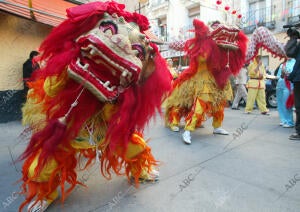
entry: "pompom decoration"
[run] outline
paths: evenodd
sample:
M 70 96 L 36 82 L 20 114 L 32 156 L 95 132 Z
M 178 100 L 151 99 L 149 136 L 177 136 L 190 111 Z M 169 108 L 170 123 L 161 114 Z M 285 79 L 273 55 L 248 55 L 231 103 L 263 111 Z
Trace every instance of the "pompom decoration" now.
M 237 17 L 240 19 L 241 17 L 242 19 L 242 15 L 240 13 Z
M 236 14 L 236 12 L 238 11 L 234 10 L 230 13 L 235 14 Z
M 225 10 L 227 11 L 231 8 L 229 6 L 225 6 Z
M 222 5 L 222 1 L 218 0 L 217 2 L 216 0 L 216 4 L 220 5 L 221 3 Z

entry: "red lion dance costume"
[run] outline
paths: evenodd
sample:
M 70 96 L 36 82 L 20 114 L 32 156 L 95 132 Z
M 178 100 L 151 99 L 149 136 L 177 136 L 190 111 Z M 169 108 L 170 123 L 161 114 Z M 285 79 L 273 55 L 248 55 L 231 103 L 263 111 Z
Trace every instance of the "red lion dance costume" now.
M 23 192 L 27 197 L 20 207 L 20 212 L 26 204 L 30 203 L 28 210 L 45 210 L 50 203 L 58 197 L 57 187 L 61 188 L 61 201 L 80 183 L 77 179 L 76 168 L 81 157 L 86 158 L 85 169 L 95 160 L 100 160 L 101 172 L 106 178 L 110 178 L 112 171 L 119 175 L 124 174 L 138 184 L 140 179 L 149 180 L 154 180 L 159 176 L 153 168 L 157 163 L 142 136 L 143 129 L 155 112 L 159 111 L 165 93 L 169 91 L 171 83 L 171 78 L 165 61 L 159 53 L 156 45 L 148 41 L 143 31 L 149 29 L 149 23 L 145 16 L 135 13 L 130 13 L 124 10 L 125 6 L 114 2 L 95 2 L 75 7 L 67 10 L 68 19 L 55 28 L 40 46 L 41 58 L 41 69 L 35 72 L 29 85 L 30 89 L 26 103 L 23 108 L 23 123 L 29 125 L 32 135 L 29 144 L 19 159 L 24 160 L 23 169 Z M 65 190 L 64 183 L 70 183 L 70 188 Z
M 195 28 L 195 38 L 186 41 L 184 48 L 190 59 L 190 63 L 189 68 L 184 71 L 174 83 L 172 92 L 166 102 L 166 110 L 165 119 L 166 125 L 174 131 L 179 131 L 178 125 L 180 121 L 181 117 L 185 117 L 186 124 L 183 139 L 187 145 L 191 143 L 190 131 L 193 131 L 197 127 L 201 126 L 202 122 L 208 117 L 213 116 L 213 121 L 214 133 L 223 134 L 228 134 L 221 126 L 224 116 L 224 108 L 229 100 L 232 98 L 232 90 L 228 79 L 232 74 L 237 75 L 244 64 L 246 51 L 247 37 L 238 29 L 220 24 L 214 29 L 207 27 L 204 23 L 199 20 L 195 19 L 193 23 Z

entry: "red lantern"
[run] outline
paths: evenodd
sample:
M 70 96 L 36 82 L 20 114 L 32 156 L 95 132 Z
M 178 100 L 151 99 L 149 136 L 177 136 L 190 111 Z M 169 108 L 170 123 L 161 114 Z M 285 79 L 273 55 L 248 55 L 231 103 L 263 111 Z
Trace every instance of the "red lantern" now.
M 237 17 L 240 19 L 241 17 L 242 19 L 242 15 L 240 13 Z
M 231 8 L 229 6 L 225 6 L 225 10 L 227 11 Z
M 219 1 L 215 1 L 217 2 L 215 3 L 219 5 L 223 3 L 222 2 L 221 0 L 217 0 Z
M 236 12 L 238 11 L 234 10 L 233 9 L 232 14 L 236 14 Z

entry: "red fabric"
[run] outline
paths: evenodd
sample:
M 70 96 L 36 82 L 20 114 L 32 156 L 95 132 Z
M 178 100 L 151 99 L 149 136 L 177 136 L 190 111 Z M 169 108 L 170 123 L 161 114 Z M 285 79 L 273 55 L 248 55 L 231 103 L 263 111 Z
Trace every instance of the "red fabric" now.
M 294 96 L 293 92 L 291 88 L 291 83 L 287 78 L 287 77 L 284 78 L 285 82 L 285 83 L 287 87 L 290 92 L 290 96 L 289 94 L 287 101 L 286 102 L 286 108 L 290 109 L 291 108 L 293 107 L 294 103 Z
M 112 118 L 107 133 L 109 136 L 107 139 L 111 140 L 109 146 L 113 152 L 117 145 L 123 146 L 127 146 L 128 142 L 130 139 L 132 133 L 136 130 L 142 132 L 145 126 L 154 114 L 157 109 L 160 113 L 161 108 L 160 107 L 163 100 L 163 94 L 171 89 L 171 81 L 172 77 L 170 73 L 167 68 L 167 65 L 164 59 L 158 53 L 155 57 L 155 62 L 156 68 L 154 72 L 147 80 L 144 84 L 140 85 L 133 85 L 132 89 L 128 89 L 119 97 L 118 102 L 120 106 L 119 110 Z M 156 51 L 158 52 L 157 46 Z

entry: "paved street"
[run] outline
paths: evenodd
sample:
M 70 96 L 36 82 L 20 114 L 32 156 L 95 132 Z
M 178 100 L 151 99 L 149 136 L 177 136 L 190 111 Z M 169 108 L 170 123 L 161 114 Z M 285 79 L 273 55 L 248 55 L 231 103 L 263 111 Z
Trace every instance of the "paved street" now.
M 63 206 L 58 201 L 48 208 L 50 212 L 59 211 L 72 212 L 76 211 L 91 212 L 111 211 L 138 212 L 161 212 L 168 211 L 179 212 L 183 211 L 188 212 L 239 211 L 249 211 L 296 212 L 300 211 L 300 141 L 292 141 L 287 138 L 295 130 L 290 128 L 283 128 L 279 126 L 278 114 L 276 110 L 271 110 L 271 116 L 261 116 L 256 109 L 253 114 L 244 114 L 242 110 L 238 111 L 225 110 L 224 128 L 232 134 L 225 136 L 212 134 L 211 119 L 204 123 L 204 128 L 200 128 L 192 133 L 192 145 L 185 145 L 181 138 L 181 133 L 172 132 L 164 127 L 164 121 L 159 117 L 147 127 L 145 138 L 151 138 L 149 143 L 156 158 L 161 161 L 160 172 L 160 181 L 152 184 L 143 184 L 137 189 L 129 185 L 125 177 L 114 177 L 109 181 L 105 180 L 100 174 L 96 166 L 84 173 L 79 173 L 79 180 L 86 183 L 88 188 L 78 187 L 68 198 Z M 23 129 L 19 122 L 12 122 L 0 125 L 0 166 L 1 170 L 0 177 L 0 186 L 2 190 L 0 194 L 0 211 L 16 211 L 23 198 L 14 193 L 19 191 L 19 184 L 15 182 L 21 177 L 20 172 L 21 164 L 13 164 L 12 161 L 21 153 L 25 146 L 25 142 L 18 138 Z

